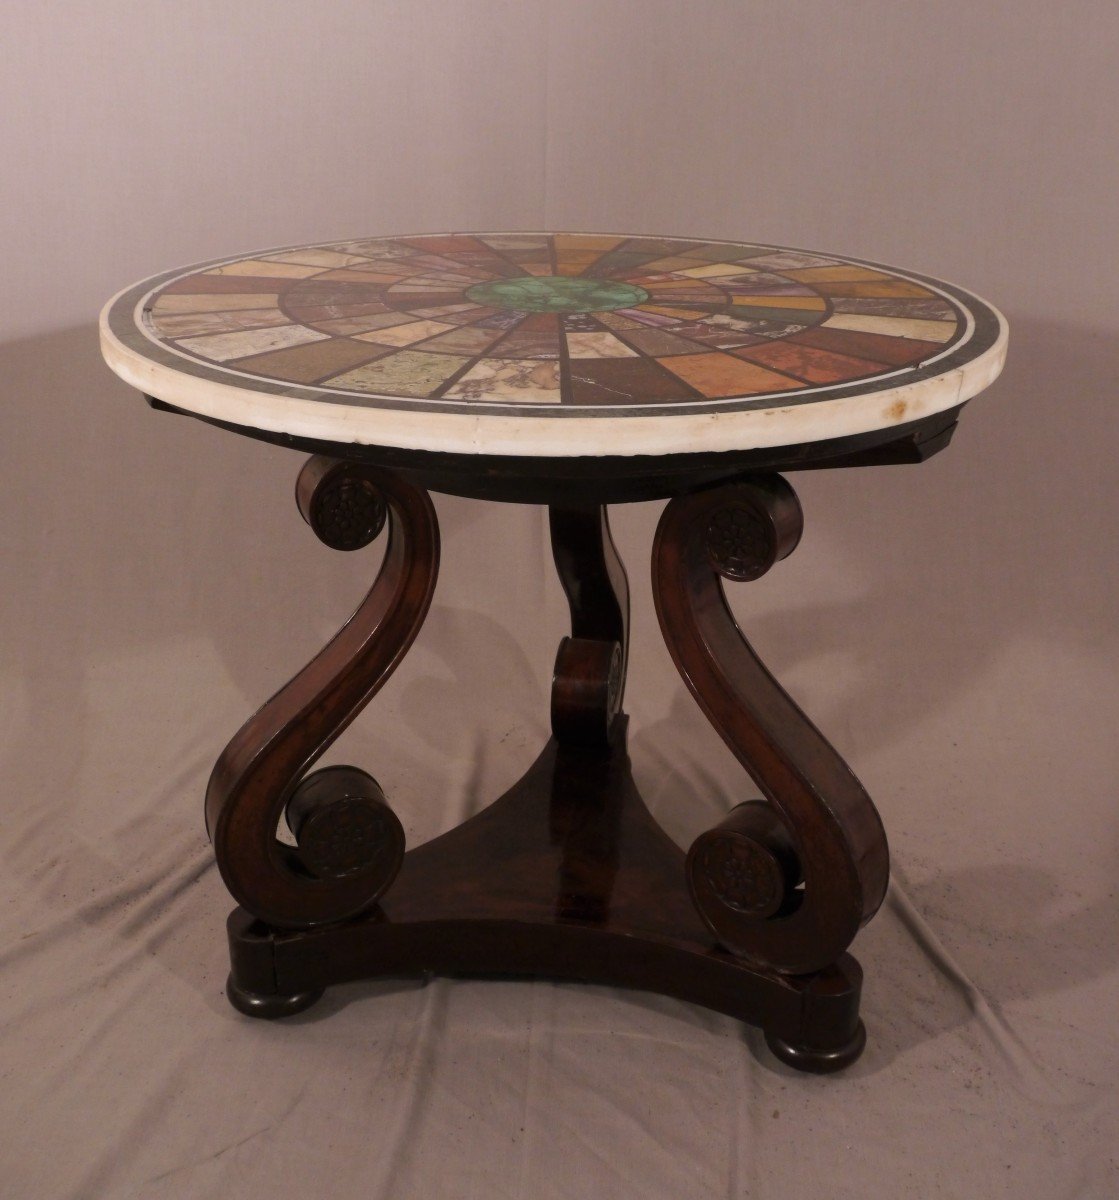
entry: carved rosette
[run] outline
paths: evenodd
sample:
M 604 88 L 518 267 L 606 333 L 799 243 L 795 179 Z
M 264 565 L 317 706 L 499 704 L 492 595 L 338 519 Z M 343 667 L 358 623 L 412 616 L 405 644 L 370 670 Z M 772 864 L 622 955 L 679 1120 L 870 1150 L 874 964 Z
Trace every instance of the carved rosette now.
M 804 523 L 795 493 L 780 476 L 768 475 L 673 499 L 660 519 L 654 550 L 654 597 L 665 642 L 696 701 L 767 799 L 741 805 L 694 843 L 687 858 L 688 883 L 699 913 L 724 947 L 753 964 L 783 973 L 808 973 L 834 962 L 881 904 L 889 875 L 885 833 L 872 802 L 845 763 L 771 675 L 746 641 L 727 605 L 720 579 L 757 580 L 796 547 Z
M 380 571 L 364 601 L 332 641 L 240 730 L 217 761 L 207 793 L 207 822 L 224 882 L 242 907 L 271 926 L 302 928 L 348 919 L 370 908 L 395 878 L 404 854 L 404 831 L 375 780 L 353 767 L 330 767 L 308 774 L 308 770 L 386 681 L 416 636 L 430 605 L 438 567 L 438 527 L 428 494 L 391 474 L 358 463 L 317 456 L 307 462 L 296 486 L 299 509 L 319 537 L 334 548 L 349 550 L 369 542 L 388 520 L 389 540 Z M 298 845 L 293 848 L 275 836 L 279 819 L 285 813 Z

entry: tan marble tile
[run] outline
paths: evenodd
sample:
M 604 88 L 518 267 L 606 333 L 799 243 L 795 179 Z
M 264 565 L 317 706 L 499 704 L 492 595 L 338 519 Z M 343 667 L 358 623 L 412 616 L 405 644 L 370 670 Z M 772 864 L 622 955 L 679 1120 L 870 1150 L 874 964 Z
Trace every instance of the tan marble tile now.
M 566 337 L 569 354 L 572 358 L 614 358 L 636 356 L 636 352 L 624 344 L 612 334 L 605 332 L 568 332 Z
M 178 345 L 210 360 L 222 362 L 314 341 L 324 340 L 327 335 L 300 325 L 288 325 L 265 329 L 217 334 L 180 339 Z
M 339 268 L 351 265 L 369 265 L 369 258 L 328 249 L 302 249 L 264 256 L 264 261 L 330 268 Z
M 943 321 L 882 317 L 859 314 L 834 313 L 819 327 L 847 330 L 942 343 L 951 339 L 957 330 L 955 321 Z
M 202 273 L 204 275 L 231 276 L 259 276 L 281 278 L 305 278 L 320 273 L 322 268 L 285 263 L 268 262 L 263 260 L 244 260 L 239 262 L 212 269 Z
M 740 275 L 751 273 L 751 268 L 741 263 L 716 263 L 693 267 L 682 271 L 679 273 L 695 278 L 717 278 Z
M 452 324 L 434 321 L 414 321 L 408 323 L 380 328 L 368 334 L 355 335 L 361 340 L 369 340 L 384 345 L 403 347 L 455 328 Z
M 164 294 L 156 299 L 152 309 L 155 314 L 217 312 L 278 306 L 279 293 L 221 293 L 212 295 L 202 294 Z
M 446 399 L 500 401 L 527 403 L 559 404 L 561 400 L 559 366 L 555 360 L 505 360 L 493 358 L 481 360 L 445 392 Z
M 184 314 L 152 315 L 151 326 L 162 336 L 176 338 L 213 333 L 225 332 L 290 324 L 292 318 L 277 308 L 263 308 L 229 312 L 207 312 Z
M 317 319 L 313 321 L 314 327 L 336 335 L 351 335 L 369 332 L 373 330 L 410 323 L 410 319 L 407 315 L 396 312 L 384 312 L 378 313 L 360 314 L 341 318 Z
M 330 387 L 374 393 L 420 398 L 426 397 L 469 361 L 469 357 L 405 350 L 384 357 L 324 381 Z

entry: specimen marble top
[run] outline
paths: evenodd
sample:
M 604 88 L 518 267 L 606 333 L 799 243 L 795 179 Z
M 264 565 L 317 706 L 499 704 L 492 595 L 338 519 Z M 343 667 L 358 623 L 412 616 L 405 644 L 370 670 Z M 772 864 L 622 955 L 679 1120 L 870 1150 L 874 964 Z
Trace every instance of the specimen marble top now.
M 900 270 L 835 255 L 761 245 L 676 238 L 576 233 L 459 233 L 371 238 L 269 250 L 167 272 L 129 287 L 109 302 L 101 316 L 102 352 L 115 373 L 150 396 L 198 415 L 252 429 L 332 442 L 470 454 L 574 456 L 698 453 L 786 446 L 880 430 L 935 414 L 968 400 L 997 378 L 1006 354 L 1007 323 L 993 307 L 958 287 Z

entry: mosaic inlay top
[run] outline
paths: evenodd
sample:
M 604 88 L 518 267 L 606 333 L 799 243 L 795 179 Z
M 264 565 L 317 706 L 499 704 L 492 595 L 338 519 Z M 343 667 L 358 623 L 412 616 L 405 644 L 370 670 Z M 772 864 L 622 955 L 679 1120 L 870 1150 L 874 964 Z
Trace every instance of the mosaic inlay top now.
M 939 411 L 975 394 L 998 374 L 1005 351 L 1005 323 L 990 307 L 962 290 L 928 279 L 850 259 L 758 245 L 615 235 L 503 233 L 376 238 L 270 251 L 166 274 L 126 290 L 103 313 L 103 344 L 109 364 L 134 385 L 189 410 L 239 423 L 339 441 L 462 450 L 525 454 L 652 453 L 778 444 L 861 431 Z M 595 440 L 614 435 L 617 418 L 643 424 L 632 447 L 600 447 Z M 477 417 L 506 418 L 486 444 L 478 447 Z M 688 421 L 649 440 L 651 417 L 664 429 L 670 416 Z M 873 417 L 867 399 L 878 397 Z

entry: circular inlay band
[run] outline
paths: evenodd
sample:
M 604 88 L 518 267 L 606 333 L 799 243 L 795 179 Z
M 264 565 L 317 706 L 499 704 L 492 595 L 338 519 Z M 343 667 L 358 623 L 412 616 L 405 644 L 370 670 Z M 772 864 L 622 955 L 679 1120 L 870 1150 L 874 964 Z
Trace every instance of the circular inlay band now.
M 169 403 L 222 421 L 309 438 L 429 450 L 543 456 L 682 453 L 792 445 L 904 424 L 962 403 L 996 378 L 1005 354 L 1006 322 L 978 297 L 936 280 L 840 256 L 754 244 L 605 234 L 477 233 L 370 238 L 267 251 L 168 273 L 125 290 L 103 313 L 102 340 L 107 361 L 126 380 Z
M 486 281 L 467 288 L 463 295 L 479 304 L 513 311 L 579 313 L 617 310 L 640 305 L 649 299 L 649 293 L 642 288 L 623 282 L 562 276 L 527 277 Z

